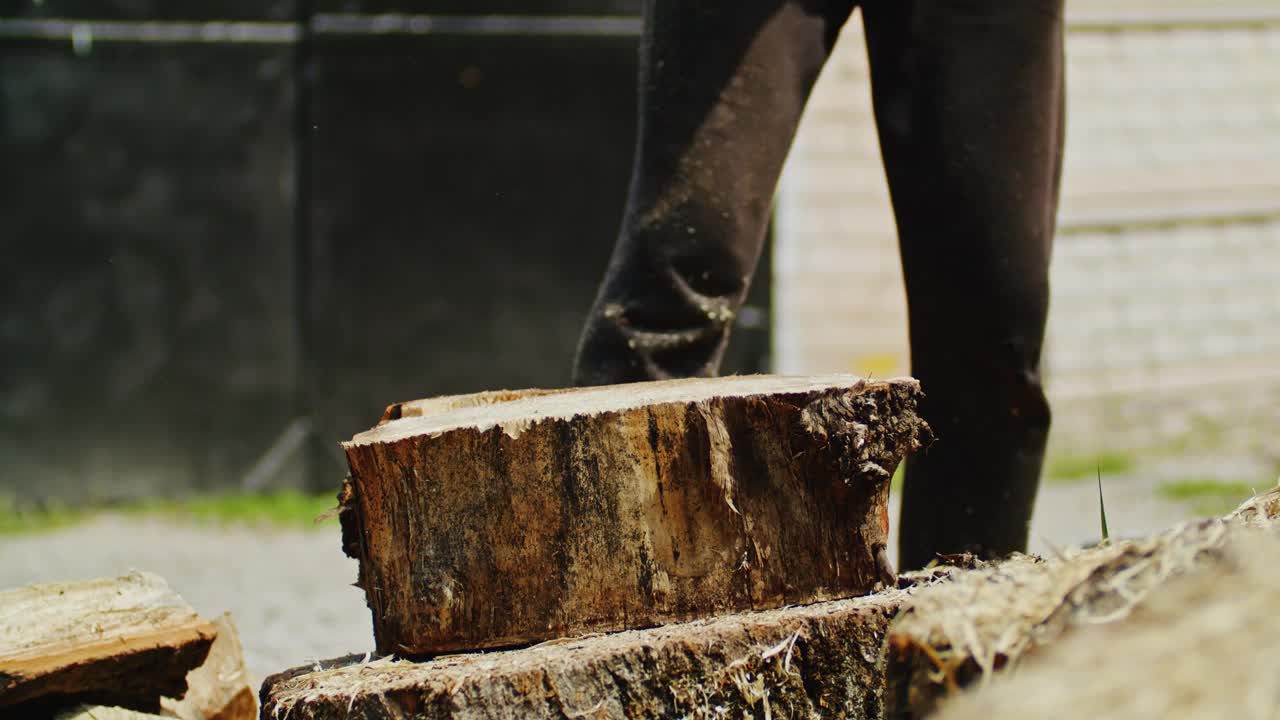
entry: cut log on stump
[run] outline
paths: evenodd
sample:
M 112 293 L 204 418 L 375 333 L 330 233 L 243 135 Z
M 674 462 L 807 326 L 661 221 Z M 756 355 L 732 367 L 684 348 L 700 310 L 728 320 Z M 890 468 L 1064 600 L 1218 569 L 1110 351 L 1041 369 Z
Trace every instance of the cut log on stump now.
M 901 459 L 930 439 L 928 428 L 915 413 L 920 388 L 913 379 L 869 383 L 851 375 L 804 378 L 753 376 L 646 383 L 554 392 L 492 393 L 402 404 L 382 424 L 344 444 L 352 474 L 343 499 L 343 546 L 360 561 L 359 585 L 366 591 L 379 653 L 413 657 L 454 650 L 509 646 L 593 631 L 619 630 L 743 610 L 768 608 L 864 594 L 887 576 L 887 498 L 890 476 Z
M 1057 557 L 1043 560 L 1026 556 L 955 575 L 947 582 L 919 591 L 891 628 L 888 639 L 888 710 L 890 718 L 916 718 L 928 716 L 944 698 L 983 677 L 1017 665 L 1022 658 L 1053 644 L 1066 630 L 1122 620 L 1179 575 L 1212 566 L 1221 559 L 1224 546 L 1240 535 L 1280 532 L 1280 488 L 1252 499 L 1226 518 L 1194 521 L 1147 539 L 1121 541 L 1092 549 L 1070 550 Z M 1097 657 L 1112 656 L 1120 663 L 1138 660 L 1109 641 L 1096 647 Z M 992 717 L 1047 717 L 1038 713 L 1006 713 Z M 1211 713 L 1200 717 L 1238 717 L 1230 713 Z M 1124 717 L 1164 717 L 1139 713 Z
M 68 704 L 79 701 L 153 712 L 159 709 L 160 696 L 181 697 L 186 691 L 186 673 L 203 662 L 216 634 L 214 626 L 202 619 L 157 575 L 136 572 L 122 578 L 36 585 L 0 593 L 0 716 L 20 712 L 15 706 L 31 707 L 31 703 Z
M 883 686 L 881 646 L 888 623 L 910 591 L 894 590 L 871 596 L 562 641 L 553 641 L 518 650 L 443 656 L 423 663 L 385 659 L 314 671 L 306 667 L 267 678 L 261 692 L 262 720 L 397 720 L 410 717 L 434 720 L 613 718 L 827 717 L 866 720 L 881 718 Z

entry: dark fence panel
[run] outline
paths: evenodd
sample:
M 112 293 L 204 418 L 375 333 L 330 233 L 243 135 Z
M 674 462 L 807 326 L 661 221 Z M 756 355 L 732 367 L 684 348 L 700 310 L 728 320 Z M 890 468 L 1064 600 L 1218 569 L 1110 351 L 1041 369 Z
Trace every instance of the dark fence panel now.
M 618 14 L 639 15 L 641 8 L 642 0 L 433 0 L 426 2 L 419 0 L 315 0 L 313 4 L 314 10 L 321 13 L 352 13 L 375 14 L 389 13 L 459 15 L 507 14 L 519 15 L 607 15 Z
M 292 0 L 219 0 L 215 2 L 202 0 L 0 0 L 0 16 L 12 18 L 80 18 L 96 20 L 165 21 L 197 21 L 220 20 L 245 21 L 291 21 L 296 19 L 299 5 Z
M 0 23 L 0 322 L 0 496 L 91 500 L 241 487 L 333 486 L 344 471 L 336 443 L 371 424 L 390 401 L 491 388 L 565 385 L 579 330 L 614 242 L 633 152 L 636 21 L 542 18 L 518 32 L 489 33 L 483 23 L 433 25 L 416 20 L 388 33 L 370 17 L 332 14 L 341 22 L 268 22 L 250 39 L 200 30 L 207 11 L 181 4 L 47 2 L 38 9 L 10 2 Z M 768 341 L 766 268 L 731 349 L 728 372 L 765 370 Z M 87 20 L 170 19 L 160 40 L 141 24 L 115 23 L 108 39 L 72 38 L 76 19 L 32 33 L 31 17 L 80 14 Z M 496 1 L 465 10 L 607 14 L 622 4 L 561 2 L 507 7 Z M 296 11 L 292 4 L 221 5 L 222 19 L 275 21 Z M 319 3 L 330 13 L 422 8 Z
M 11 42 L 0 46 L 0 237 L 5 259 L 0 266 L 0 444 L 0 489 L 21 495 L 105 498 L 236 483 L 294 415 L 296 353 L 291 194 L 291 77 L 288 47 L 109 44 L 77 56 L 67 44 Z

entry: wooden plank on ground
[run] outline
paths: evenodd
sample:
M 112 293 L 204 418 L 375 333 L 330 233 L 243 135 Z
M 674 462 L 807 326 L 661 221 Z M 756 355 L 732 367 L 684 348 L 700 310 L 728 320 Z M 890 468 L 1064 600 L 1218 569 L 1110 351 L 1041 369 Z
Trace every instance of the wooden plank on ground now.
M 344 445 L 351 470 L 342 511 L 344 547 L 360 561 L 360 579 L 372 612 L 378 652 L 415 658 L 444 651 L 510 646 L 587 632 L 620 630 L 727 613 L 866 594 L 892 574 L 886 555 L 888 482 L 898 462 L 930 439 L 929 429 L 915 412 L 921 389 L 911 378 L 871 383 L 855 376 L 796 377 L 756 376 L 670 381 L 583 389 L 484 394 L 399 404 L 378 426 Z
M 186 673 L 202 663 L 216 634 L 214 626 L 201 618 L 158 575 L 135 572 L 120 578 L 34 585 L 0 593 L 0 715 L 19 711 L 13 708 L 46 701 L 69 705 L 75 700 L 147 711 L 158 710 L 161 696 L 181 697 L 186 689 Z

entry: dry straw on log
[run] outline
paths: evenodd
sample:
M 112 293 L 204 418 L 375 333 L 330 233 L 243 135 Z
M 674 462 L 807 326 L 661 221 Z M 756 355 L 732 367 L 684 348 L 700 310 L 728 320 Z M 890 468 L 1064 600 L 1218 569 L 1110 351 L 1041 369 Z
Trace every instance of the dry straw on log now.
M 1067 551 L 1048 560 L 1025 556 L 955 575 L 949 582 L 920 591 L 890 629 L 888 640 L 888 701 L 890 717 L 921 717 L 933 711 L 940 700 L 964 686 L 984 682 L 996 672 L 1014 667 L 1026 656 L 1054 643 L 1069 629 L 1123 621 L 1153 595 L 1164 592 L 1171 579 L 1218 564 L 1229 541 L 1261 532 L 1274 535 L 1280 526 L 1280 488 L 1252 499 L 1226 518 L 1194 521 L 1148 539 L 1123 541 L 1094 548 Z M 1098 659 L 1115 652 L 1120 663 L 1124 655 L 1109 642 L 1099 642 L 1095 648 Z M 1095 717 L 1072 714 L 1073 706 L 1060 707 L 1058 717 Z M 998 717 L 1048 717 L 1043 715 L 1014 713 Z M 1184 607 L 1182 611 L 1192 618 L 1195 608 Z
M 1232 720 L 1277 720 L 1280 710 L 1280 535 L 1256 533 L 1234 533 L 1206 570 L 1171 579 L 1167 587 L 1153 593 L 1123 621 L 1102 626 L 1077 625 L 1052 644 L 1038 649 L 1013 673 L 943 704 L 938 720 L 987 720 L 991 718 L 1041 718 L 1047 720 L 1195 720 L 1226 717 Z

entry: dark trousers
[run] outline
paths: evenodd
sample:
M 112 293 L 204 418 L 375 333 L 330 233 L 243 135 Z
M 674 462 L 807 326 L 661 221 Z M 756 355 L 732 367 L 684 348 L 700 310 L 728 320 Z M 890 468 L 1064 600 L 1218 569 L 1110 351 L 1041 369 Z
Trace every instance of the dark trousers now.
M 900 563 L 907 568 L 923 566 L 938 552 L 974 551 L 987 557 L 1024 549 L 1051 417 L 1038 372 L 1048 301 L 1048 268 L 1057 202 L 1063 131 L 1062 0 L 867 0 L 861 4 L 870 64 L 875 115 L 898 229 L 908 305 L 912 372 L 925 390 L 924 413 L 939 439 L 907 464 L 900 534 Z M 600 384 L 716 374 L 734 315 L 743 302 L 762 247 L 776 183 L 808 95 L 855 3 L 848 0 L 648 0 L 641 56 L 639 134 L 627 206 L 616 248 L 582 337 L 574 372 L 576 384 Z

